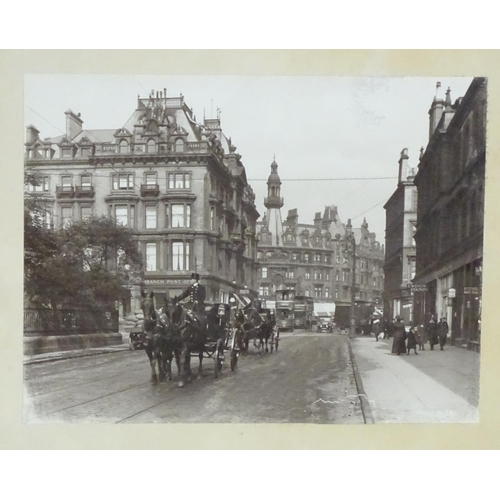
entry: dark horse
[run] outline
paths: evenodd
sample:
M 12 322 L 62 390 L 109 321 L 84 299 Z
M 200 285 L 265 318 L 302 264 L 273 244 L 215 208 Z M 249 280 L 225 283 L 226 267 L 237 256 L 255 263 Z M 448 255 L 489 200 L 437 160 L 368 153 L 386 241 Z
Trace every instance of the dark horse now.
M 249 342 L 252 338 L 254 340 L 254 344 L 256 344 L 256 340 L 261 338 L 262 333 L 261 328 L 263 322 L 256 308 L 252 306 L 248 309 L 244 311 L 240 310 L 236 313 L 236 322 L 240 327 L 242 334 L 242 346 L 244 354 L 248 352 Z
M 175 356 L 179 377 L 181 372 L 181 361 L 182 341 L 180 333 L 176 327 L 171 317 L 173 309 L 170 306 L 170 302 L 166 299 L 164 308 L 158 314 L 157 324 L 153 331 L 153 336 L 155 343 L 159 350 L 159 364 L 160 380 L 166 377 L 170 381 L 172 381 L 172 361 Z
M 258 348 L 264 348 L 265 352 L 269 352 L 268 344 L 274 333 L 275 322 L 269 312 L 262 318 L 262 322 L 258 334 L 258 343 L 254 340 L 254 345 Z M 272 343 L 271 345 L 271 353 L 272 351 Z
M 204 315 L 185 308 L 180 304 L 173 302 L 166 306 L 167 314 L 172 324 L 175 333 L 180 345 L 180 357 L 179 372 L 180 380 L 177 386 L 182 387 L 191 380 L 192 374 L 190 364 L 191 352 L 197 352 L 199 357 L 198 378 L 201 378 L 202 372 L 202 362 L 207 335 L 207 320 Z
M 162 378 L 160 357 L 161 359 L 160 340 L 159 330 L 156 330 L 158 316 L 154 306 L 153 298 L 155 293 L 151 292 L 148 297 L 144 291 L 141 295 L 142 296 L 141 307 L 144 315 L 142 332 L 145 342 L 145 350 L 150 362 L 151 370 L 151 383 L 158 383 L 158 376 L 156 372 L 156 364 L 159 364 L 159 376 Z

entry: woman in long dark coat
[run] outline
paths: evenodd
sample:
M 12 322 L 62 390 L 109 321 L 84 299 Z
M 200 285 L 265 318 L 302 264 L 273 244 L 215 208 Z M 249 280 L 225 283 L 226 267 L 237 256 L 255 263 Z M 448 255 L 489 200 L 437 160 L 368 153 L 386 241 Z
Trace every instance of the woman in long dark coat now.
M 406 334 L 405 327 L 402 321 L 402 318 L 398 316 L 395 321 L 393 325 L 394 338 L 392 348 L 392 353 L 398 355 L 406 353 Z

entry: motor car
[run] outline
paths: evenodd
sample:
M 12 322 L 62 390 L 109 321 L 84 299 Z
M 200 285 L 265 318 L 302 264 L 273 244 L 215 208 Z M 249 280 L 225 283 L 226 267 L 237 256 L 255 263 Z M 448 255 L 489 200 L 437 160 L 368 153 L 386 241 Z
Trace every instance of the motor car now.
M 144 349 L 145 347 L 145 338 L 142 332 L 142 329 L 135 329 L 130 332 L 129 337 L 129 346 L 130 350 Z
M 332 333 L 333 331 L 332 323 L 331 323 L 329 318 L 321 318 L 318 320 L 317 327 L 317 331 L 320 332 L 327 332 Z

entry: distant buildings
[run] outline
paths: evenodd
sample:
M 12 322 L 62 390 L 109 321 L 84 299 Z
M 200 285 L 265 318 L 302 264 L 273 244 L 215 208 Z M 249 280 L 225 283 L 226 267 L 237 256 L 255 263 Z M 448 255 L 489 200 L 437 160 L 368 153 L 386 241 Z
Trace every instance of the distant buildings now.
M 286 220 L 282 221 L 281 210 L 284 203 L 277 163 L 273 161 L 268 182 L 268 195 L 264 202 L 267 210 L 263 220 L 257 223 L 259 237 L 257 257 L 260 267 L 258 278 L 260 296 L 269 301 L 274 301 L 276 289 L 293 288 L 297 294 L 314 297 L 315 303 L 349 305 L 351 301 L 352 277 L 352 260 L 344 256 L 343 249 L 346 233 L 352 231 L 355 237 L 357 257 L 356 282 L 356 300 L 365 303 L 382 303 L 384 249 L 376 240 L 376 235 L 368 231 L 368 225 L 365 219 L 360 228 L 353 229 L 349 219 L 347 226 L 340 221 L 336 205 L 326 206 L 323 215 L 319 211 L 315 216 L 313 224 L 300 223 L 297 209 L 289 210 Z
M 416 231 L 417 217 L 417 189 L 414 183 L 415 175 L 415 169 L 410 167 L 408 163 L 408 149 L 403 149 L 400 156 L 397 188 L 384 206 L 386 213 L 386 237 L 384 271 L 385 275 L 384 286 L 384 313 L 387 318 L 394 318 L 398 315 L 402 317 L 406 325 L 413 321 L 413 291 L 411 283 L 415 276 L 416 262 L 416 245 L 414 237 Z
M 487 83 L 485 78 L 475 78 L 464 96 L 452 103 L 449 88 L 444 99 L 434 98 L 429 113 L 429 143 L 420 160 L 418 171 L 414 181 L 419 193 L 417 218 L 416 245 L 416 273 L 414 283 L 425 287 L 427 291 L 415 293 L 415 319 L 419 322 L 426 321 L 431 313 L 447 318 L 451 331 L 451 337 L 454 344 L 467 346 L 472 349 L 479 349 L 480 332 L 484 207 Z
M 54 138 L 41 139 L 38 130 L 32 124 L 27 129 L 25 165 L 42 176 L 42 185 L 26 187 L 43 198 L 49 213 L 47 223 L 57 227 L 94 215 L 108 215 L 135 232 L 144 258 L 144 275 L 142 283 L 130 283 L 130 302 L 123 305 L 124 311 L 138 309 L 140 288 L 156 292 L 158 299 L 167 292 L 172 296 L 179 294 L 188 285 L 192 271 L 198 271 L 207 290 L 207 300 L 227 301 L 229 292 L 245 289 L 256 292 L 256 222 L 259 216 L 255 204 L 255 196 L 246 179 L 245 169 L 235 147 L 222 131 L 220 119 L 205 119 L 200 125 L 182 97 L 167 97 L 165 90 L 137 100 L 137 106 L 130 119 L 121 128 L 105 130 L 85 130 L 80 115 L 68 110 L 66 114 L 66 133 Z

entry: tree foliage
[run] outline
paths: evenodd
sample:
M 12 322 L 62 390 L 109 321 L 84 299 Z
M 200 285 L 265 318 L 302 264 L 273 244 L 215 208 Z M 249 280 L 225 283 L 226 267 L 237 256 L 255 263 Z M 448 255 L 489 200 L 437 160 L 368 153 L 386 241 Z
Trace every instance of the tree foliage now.
M 111 304 L 127 296 L 128 290 L 124 285 L 131 279 L 140 279 L 142 259 L 133 233 L 126 228 L 116 225 L 115 221 L 107 217 L 95 217 L 73 223 L 69 227 L 56 230 L 47 227 L 43 200 L 38 196 L 26 195 L 24 216 L 25 232 L 25 294 L 34 306 L 53 308 L 71 306 L 97 307 Z

